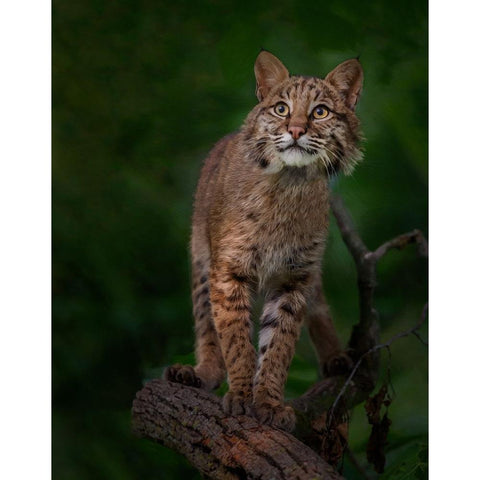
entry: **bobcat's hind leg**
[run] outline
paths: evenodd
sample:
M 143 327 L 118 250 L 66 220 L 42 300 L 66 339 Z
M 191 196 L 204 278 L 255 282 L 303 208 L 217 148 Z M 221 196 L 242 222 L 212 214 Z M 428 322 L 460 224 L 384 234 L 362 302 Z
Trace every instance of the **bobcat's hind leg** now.
M 348 354 L 342 348 L 331 317 L 328 305 L 324 296 L 321 278 L 318 272 L 316 276 L 313 290 L 308 303 L 306 318 L 305 318 L 310 337 L 315 348 L 323 374 L 326 376 L 340 375 L 348 373 L 352 367 L 352 361 Z
M 196 347 L 195 351 L 197 364 L 194 369 L 197 376 L 201 379 L 203 387 L 209 390 L 213 390 L 219 387 L 225 378 L 226 374 L 226 370 L 217 332 L 215 328 L 212 316 L 210 300 L 210 291 L 208 275 L 209 274 L 205 273 L 197 279 L 198 286 L 193 289 L 193 294 L 195 325 Z
M 171 381 L 208 390 L 213 390 L 219 387 L 225 378 L 226 372 L 223 358 L 221 353 L 218 336 L 213 323 L 210 302 L 210 293 L 208 273 L 209 262 L 196 259 L 193 264 L 193 286 L 192 290 L 193 310 L 195 321 L 195 341 L 196 366 L 175 364 L 165 369 L 164 378 Z

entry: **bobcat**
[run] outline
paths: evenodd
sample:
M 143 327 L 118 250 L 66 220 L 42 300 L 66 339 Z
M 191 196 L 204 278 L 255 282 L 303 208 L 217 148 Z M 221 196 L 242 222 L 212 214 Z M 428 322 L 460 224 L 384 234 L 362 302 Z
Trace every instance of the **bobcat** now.
M 228 373 L 229 389 L 223 399 L 224 410 L 234 415 L 246 413 L 254 416 L 261 422 L 289 431 L 295 427 L 295 416 L 292 408 L 284 404 L 284 386 L 302 323 L 305 319 L 325 376 L 346 371 L 350 365 L 349 357 L 342 351 L 323 296 L 321 278 L 321 261 L 326 243 L 329 211 L 328 177 L 339 171 L 350 173 L 361 158 L 359 121 L 354 112 L 362 88 L 363 72 L 358 59 L 348 60 L 338 66 L 323 79 L 304 76 L 291 76 L 281 61 L 263 49 L 255 61 L 256 92 L 259 102 L 250 113 L 241 129 L 219 141 L 208 156 L 202 171 L 195 198 L 191 245 L 197 366 L 175 364 L 165 370 L 165 379 L 210 390 L 217 388 Z M 252 343 L 251 303 L 254 293 L 263 295 L 264 303 L 259 328 L 258 355 Z

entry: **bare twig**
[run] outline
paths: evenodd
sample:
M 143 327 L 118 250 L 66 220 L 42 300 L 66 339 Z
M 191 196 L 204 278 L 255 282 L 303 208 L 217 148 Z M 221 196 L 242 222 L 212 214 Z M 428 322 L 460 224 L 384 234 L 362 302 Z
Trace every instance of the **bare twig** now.
M 364 359 L 368 355 L 384 348 L 390 349 L 389 348 L 393 342 L 399 339 L 415 333 L 422 325 L 424 323 L 426 316 L 426 312 L 428 308 L 428 303 L 426 303 L 423 308 L 422 313 L 420 319 L 415 326 L 406 331 L 397 334 L 390 338 L 390 340 L 385 343 L 376 345 L 366 352 L 361 355 L 355 365 L 340 391 L 335 399 L 330 411 L 330 418 L 332 418 L 333 413 L 341 398 L 344 394 L 349 384 L 352 380 Z
M 343 239 L 346 245 L 356 262 L 361 261 L 361 259 L 368 251 L 368 250 L 360 236 L 348 211 L 345 207 L 343 201 L 340 196 L 332 194 L 330 198 L 330 204 Z
M 370 252 L 361 238 L 348 211 L 345 206 L 341 197 L 332 194 L 330 200 L 332 210 L 342 237 L 355 262 L 357 271 L 357 280 L 359 295 L 360 316 L 359 323 L 353 327 L 349 343 L 349 347 L 354 361 L 378 342 L 379 334 L 378 315 L 374 307 L 373 297 L 376 284 L 376 259 L 369 256 Z M 362 373 L 371 380 L 372 388 L 375 383 L 379 367 L 378 356 L 372 355 L 368 360 Z
M 408 244 L 413 243 L 417 243 L 418 251 L 419 255 L 424 256 L 428 256 L 428 245 L 425 238 L 420 230 L 416 229 L 411 232 L 400 235 L 386 242 L 380 246 L 373 252 L 369 252 L 368 255 L 374 257 L 377 262 L 382 257 L 391 249 L 401 249 L 405 248 Z
M 428 342 L 427 342 L 422 338 L 418 332 L 412 332 L 412 333 L 424 346 L 428 346 Z

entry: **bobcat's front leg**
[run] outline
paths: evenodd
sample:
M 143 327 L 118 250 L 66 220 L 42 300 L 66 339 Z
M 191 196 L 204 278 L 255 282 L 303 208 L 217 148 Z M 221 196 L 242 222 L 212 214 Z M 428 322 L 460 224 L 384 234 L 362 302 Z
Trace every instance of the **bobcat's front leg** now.
M 253 395 L 254 399 L 253 409 L 256 417 L 260 421 L 291 432 L 295 425 L 295 415 L 292 408 L 284 405 L 284 388 L 289 367 L 294 354 L 295 345 L 299 337 L 306 300 L 305 292 L 306 288 L 305 279 L 286 283 L 277 291 L 267 297 L 260 323 L 259 354 L 259 366 L 255 378 Z
M 213 318 L 228 375 L 229 390 L 224 397 L 223 403 L 225 411 L 234 415 L 248 413 L 252 402 L 252 386 L 256 360 L 256 352 L 251 342 L 250 293 L 247 278 L 226 268 L 217 268 L 213 267 L 210 274 L 211 294 L 211 301 Z

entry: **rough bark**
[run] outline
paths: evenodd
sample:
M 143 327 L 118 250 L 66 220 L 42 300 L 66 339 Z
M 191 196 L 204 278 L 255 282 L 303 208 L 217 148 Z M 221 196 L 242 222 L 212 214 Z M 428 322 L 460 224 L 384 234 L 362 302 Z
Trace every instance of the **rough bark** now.
M 152 380 L 137 394 L 132 411 L 134 432 L 139 436 L 148 438 L 167 446 L 183 454 L 201 472 L 208 477 L 216 479 L 337 479 L 343 478 L 332 467 L 311 449 L 288 433 L 260 424 L 253 418 L 248 416 L 230 417 L 223 412 L 220 398 L 201 390 L 160 380 Z
M 398 236 L 371 251 L 366 247 L 340 197 L 332 195 L 331 206 L 343 239 L 356 264 L 360 311 L 359 322 L 353 327 L 348 347 L 355 366 L 349 376 L 327 378 L 313 385 L 306 393 L 290 402 L 296 413 L 297 422 L 293 435 L 260 424 L 253 418 L 246 416 L 230 417 L 223 412 L 220 399 L 213 394 L 189 387 L 160 380 L 152 380 L 137 394 L 132 410 L 133 430 L 137 435 L 163 444 L 181 453 L 206 477 L 217 479 L 342 479 L 330 464 L 337 464 L 346 446 L 346 431 L 348 424 L 348 411 L 366 400 L 375 386 L 379 370 L 379 351 L 398 338 L 415 333 L 425 318 L 425 308 L 420 322 L 407 332 L 401 332 L 384 344 L 378 344 L 379 331 L 378 315 L 374 307 L 377 262 L 392 248 L 401 249 L 411 243 L 416 243 L 420 255 L 427 256 L 427 243 L 421 232 L 417 230 Z

